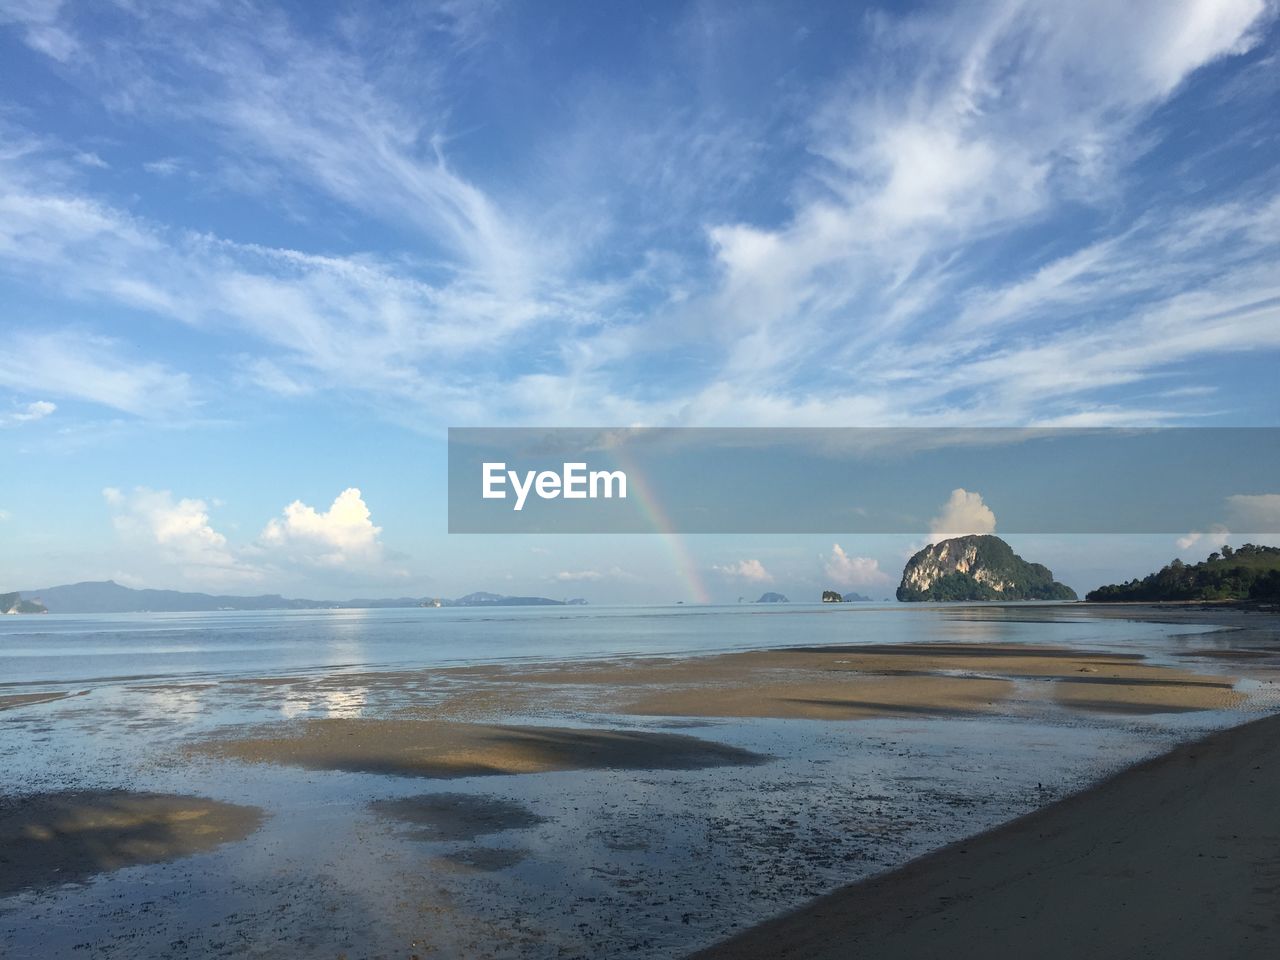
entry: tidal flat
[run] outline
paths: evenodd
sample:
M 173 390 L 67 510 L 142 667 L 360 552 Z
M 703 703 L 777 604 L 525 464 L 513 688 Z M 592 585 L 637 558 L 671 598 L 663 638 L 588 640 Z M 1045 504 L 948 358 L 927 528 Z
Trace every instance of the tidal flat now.
M 5 863 L 0 900 L 0 951 L 6 956 L 591 957 L 680 955 L 1057 800 L 1187 740 L 1272 712 L 1280 703 L 1280 634 L 1275 617 L 1224 610 L 1100 610 L 1082 605 L 748 612 L 735 608 L 649 613 L 514 613 L 504 618 L 433 619 L 433 610 L 369 616 L 177 617 L 31 625 L 47 634 L 0 637 L 14 667 L 0 688 L 2 811 L 81 802 L 90 813 L 63 816 L 63 834 L 112 815 L 103 802 L 131 812 L 144 839 L 131 857 L 75 861 L 38 829 L 52 820 L 13 819 L 24 846 Z M 481 656 L 457 657 L 457 648 L 503 635 L 568 638 L 537 649 L 497 642 Z M 83 650 L 99 649 L 100 662 L 85 665 Z

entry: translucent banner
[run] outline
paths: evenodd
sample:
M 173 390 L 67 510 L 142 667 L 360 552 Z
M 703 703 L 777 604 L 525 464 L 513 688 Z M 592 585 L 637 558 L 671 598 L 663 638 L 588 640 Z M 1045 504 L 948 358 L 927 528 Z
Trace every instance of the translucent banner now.
M 1280 532 L 1280 428 L 1051 429 L 793 428 L 552 428 L 456 428 L 449 431 L 449 530 L 454 533 L 917 533 L 934 530 L 957 505 L 990 511 L 1001 533 L 1093 533 Z

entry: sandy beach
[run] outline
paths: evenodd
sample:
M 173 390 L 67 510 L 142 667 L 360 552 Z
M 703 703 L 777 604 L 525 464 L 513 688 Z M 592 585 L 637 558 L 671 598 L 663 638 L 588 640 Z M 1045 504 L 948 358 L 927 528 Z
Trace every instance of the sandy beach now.
M 980 836 L 963 840 L 880 877 L 841 890 L 696 955 L 697 960 L 762 960 L 787 957 L 834 960 L 856 956 L 900 960 L 947 957 L 957 960 L 1028 955 L 1049 958 L 1272 958 L 1280 945 L 1280 834 L 1275 815 L 1280 806 L 1280 717 L 1271 716 L 1178 748 L 1080 793 Z
M 765 762 L 766 756 L 685 735 L 618 730 L 590 730 L 430 721 L 355 719 L 324 719 L 290 727 L 284 735 L 213 741 L 194 748 L 210 755 L 253 762 L 272 762 L 318 770 L 335 770 L 441 779 L 510 775 L 586 769 L 653 770 L 698 769 Z
M 770 637 L 828 631 L 823 642 L 677 655 L 562 657 L 423 666 L 365 665 L 187 677 L 126 676 L 5 691 L 4 724 L 15 734 L 0 756 L 24 788 L 0 805 L 0 942 L 12 956 L 40 958 L 91 940 L 99 957 L 234 956 L 254 943 L 276 956 L 671 957 L 706 948 L 708 956 L 939 956 L 1003 955 L 1034 942 L 1038 953 L 1135 957 L 1150 943 L 1169 956 L 1202 956 L 1206 936 L 1249 957 L 1276 902 L 1267 891 L 1275 790 L 1271 746 L 1278 721 L 1248 722 L 1277 708 L 1280 644 L 1275 617 L 1229 610 L 1069 606 L 892 611 L 730 616 Z M 902 629 L 922 634 L 905 642 L 828 642 L 831 635 Z
M 1136 714 L 1231 708 L 1244 702 L 1233 673 L 1207 673 L 1146 660 L 1143 655 L 1040 646 L 965 643 L 838 646 L 773 650 L 675 658 L 634 658 L 508 666 L 458 667 L 423 673 L 355 673 L 294 681 L 295 687 L 332 692 L 356 688 L 394 690 L 406 716 L 469 719 L 532 711 L 546 713 L 575 708 L 606 714 L 719 718 L 794 718 L 845 720 L 875 717 L 1029 713 L 1045 709 Z M 268 685 L 278 681 L 266 678 L 243 683 Z M 1255 650 L 1262 658 L 1276 654 Z

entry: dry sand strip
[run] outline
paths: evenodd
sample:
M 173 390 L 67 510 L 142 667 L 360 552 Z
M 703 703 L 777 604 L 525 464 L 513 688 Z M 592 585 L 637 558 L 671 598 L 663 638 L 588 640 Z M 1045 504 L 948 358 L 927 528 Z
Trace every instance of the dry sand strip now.
M 251 762 L 266 762 L 316 769 L 444 779 L 588 769 L 690 769 L 762 763 L 770 758 L 743 749 L 690 736 L 641 731 L 482 724 L 424 720 L 322 719 L 262 731 L 268 735 L 209 741 L 191 747 L 193 752 Z
M 62 792 L 0 798 L 0 898 L 24 890 L 82 881 L 96 874 L 134 865 L 157 863 L 210 850 L 224 843 L 242 839 L 256 830 L 263 817 L 258 808 L 230 804 L 194 796 L 145 793 L 120 790 Z
M 972 960 L 1024 956 L 1061 960 L 1080 958 L 1274 958 L 1280 955 L 1280 715 L 1216 734 L 1130 769 L 1090 789 L 992 831 L 937 851 L 890 873 L 842 889 L 792 913 L 773 919 L 695 955 L 698 960 L 859 960 Z

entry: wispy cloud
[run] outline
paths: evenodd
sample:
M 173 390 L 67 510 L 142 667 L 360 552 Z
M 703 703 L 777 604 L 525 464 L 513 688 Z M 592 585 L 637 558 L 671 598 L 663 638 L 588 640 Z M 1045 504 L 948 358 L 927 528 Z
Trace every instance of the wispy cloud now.
M 116 340 L 70 329 L 37 333 L 20 332 L 13 335 L 0 355 L 0 385 L 28 393 L 39 392 L 88 401 L 144 418 L 170 415 L 189 408 L 194 400 L 189 376 L 155 362 L 136 358 L 132 349 Z
M 11 413 L 0 413 L 0 427 L 11 426 L 28 423 L 41 420 L 55 412 L 58 408 L 52 401 L 34 401 L 21 406 Z
M 12 23 L 21 26 L 25 43 L 34 50 L 61 62 L 69 61 L 78 49 L 78 44 L 71 33 L 60 23 L 64 5 L 62 0 L 0 0 L 0 24 Z
M 632 88 L 597 84 L 571 119 L 528 150 L 551 174 L 511 161 L 498 178 L 454 144 L 467 123 L 451 98 L 451 73 L 486 42 L 492 21 L 486 8 L 437 4 L 393 28 L 373 15 L 349 18 L 341 31 L 297 30 L 283 14 L 246 9 L 137 8 L 120 37 L 81 36 L 57 3 L 6 5 L 28 44 L 58 59 L 116 115 L 178 125 L 203 141 L 210 166 L 269 169 L 270 193 L 240 181 L 250 203 L 322 224 L 322 241 L 307 251 L 158 221 L 89 192 L 36 144 L 0 158 L 0 261 L 15 279 L 75 303 L 103 303 L 180 323 L 186 338 L 237 336 L 213 375 L 294 399 L 339 389 L 402 421 L 757 424 L 1030 423 L 1076 425 L 1167 422 L 1196 409 L 1188 394 L 1152 393 L 1150 382 L 1176 372 L 1179 386 L 1198 389 L 1193 360 L 1280 345 L 1280 200 L 1265 174 L 1218 191 L 1134 190 L 1146 158 L 1169 133 L 1155 117 L 1205 67 L 1254 49 L 1275 15 L 1261 0 L 1059 6 L 1001 0 L 958 12 L 870 16 L 860 61 L 813 96 L 783 97 L 753 124 L 707 100 L 681 105 L 679 129 L 619 122 Z M 25 371 L 0 359 L 0 384 L 90 400 L 133 414 L 191 403 L 191 381 L 170 358 L 135 356 L 124 374 L 126 333 L 89 341 L 107 360 L 72 377 L 48 359 Z M 784 163 L 766 148 L 765 126 L 783 115 L 797 151 Z M 743 200 L 763 179 L 778 201 L 748 216 Z M 1042 229 L 1060 215 L 1089 226 L 1046 240 Z M 158 152 L 143 167 L 157 176 L 177 172 L 180 162 Z M 126 383 L 150 378 L 149 403 Z
M 638 581 L 638 577 L 622 568 L 615 565 L 604 569 L 565 570 L 556 573 L 549 578 L 557 583 L 593 583 L 610 581 L 617 582 L 631 582 Z

